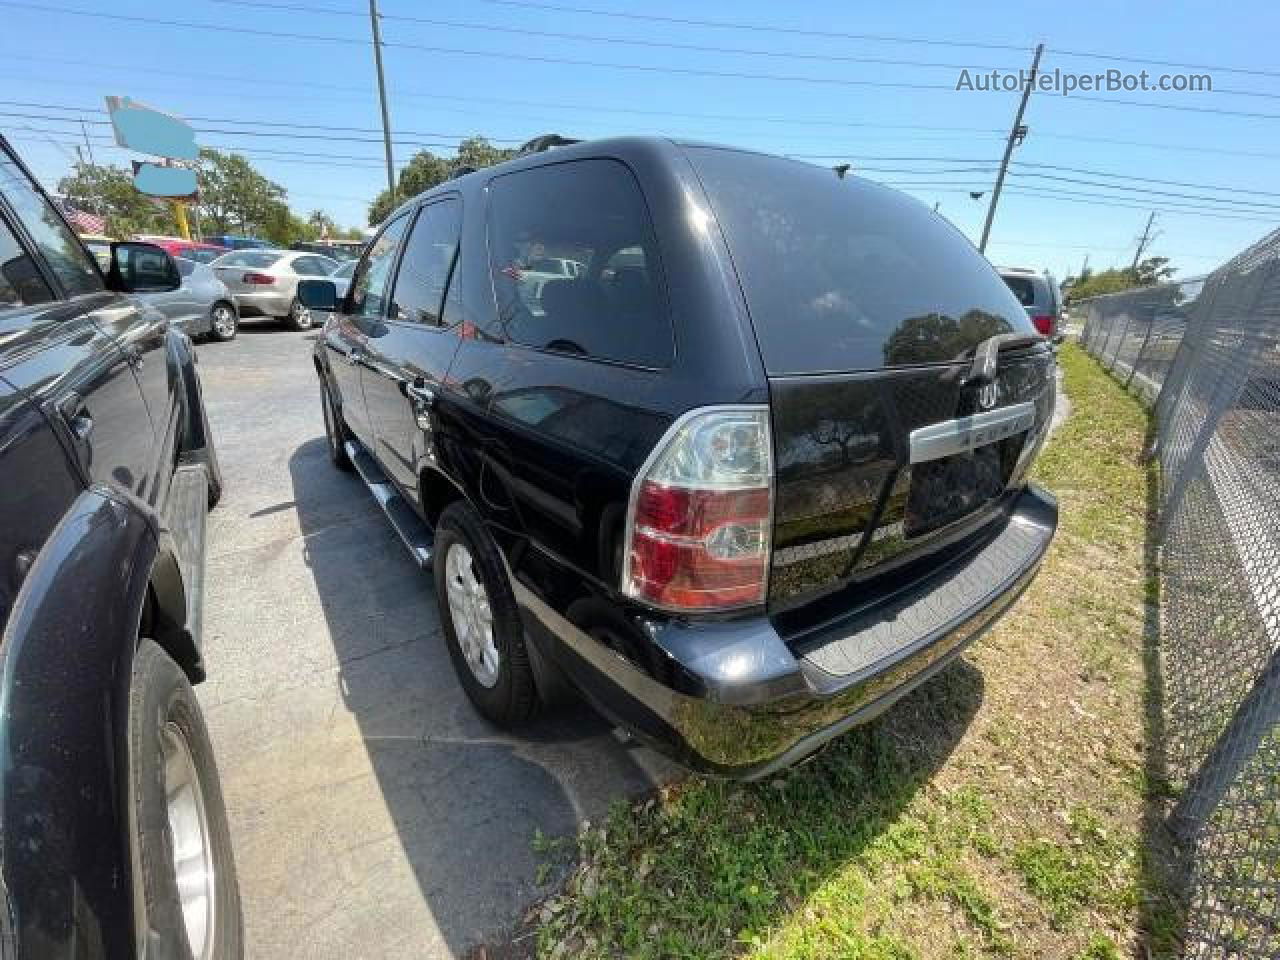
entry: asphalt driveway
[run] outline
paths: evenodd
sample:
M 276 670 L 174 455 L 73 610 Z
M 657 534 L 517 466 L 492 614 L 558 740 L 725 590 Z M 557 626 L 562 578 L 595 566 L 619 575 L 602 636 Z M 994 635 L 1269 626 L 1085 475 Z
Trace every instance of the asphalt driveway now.
M 618 742 L 605 722 L 585 707 L 560 709 L 518 737 L 494 729 L 474 713 L 458 686 L 445 649 L 429 578 L 412 563 L 358 478 L 334 470 L 326 455 L 309 335 L 250 325 L 234 343 L 200 345 L 200 370 L 227 486 L 223 502 L 210 516 L 205 631 L 209 681 L 198 688 L 217 751 L 239 871 L 250 957 L 414 958 L 464 956 L 474 945 L 504 940 L 525 907 L 550 889 L 537 883 L 540 859 L 530 845 L 536 829 L 555 836 L 572 833 L 583 818 L 599 819 L 614 799 L 638 793 L 674 771 L 651 751 Z

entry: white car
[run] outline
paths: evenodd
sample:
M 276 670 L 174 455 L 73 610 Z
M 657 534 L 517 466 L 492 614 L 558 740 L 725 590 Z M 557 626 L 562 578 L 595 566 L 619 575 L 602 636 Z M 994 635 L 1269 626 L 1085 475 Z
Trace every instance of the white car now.
M 328 279 L 339 265 L 337 261 L 319 254 L 298 251 L 271 249 L 245 249 L 225 254 L 212 262 L 211 266 L 233 295 L 241 318 L 274 317 L 286 321 L 296 330 L 309 330 L 315 321 L 311 313 L 296 297 L 297 282 L 305 278 Z

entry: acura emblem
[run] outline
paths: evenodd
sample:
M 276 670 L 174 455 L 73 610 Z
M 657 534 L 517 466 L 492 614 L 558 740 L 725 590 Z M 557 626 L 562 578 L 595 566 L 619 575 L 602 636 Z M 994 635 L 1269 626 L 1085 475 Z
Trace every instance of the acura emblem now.
M 993 407 L 997 401 L 998 395 L 997 385 L 993 382 L 986 385 L 981 388 L 978 394 L 979 407 L 985 410 Z

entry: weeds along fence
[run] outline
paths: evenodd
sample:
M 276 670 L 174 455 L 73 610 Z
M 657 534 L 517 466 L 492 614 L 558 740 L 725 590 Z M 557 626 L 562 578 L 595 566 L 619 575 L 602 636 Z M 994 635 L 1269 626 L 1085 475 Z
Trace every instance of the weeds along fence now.
M 1185 955 L 1196 957 L 1280 957 L 1280 633 L 1280 229 L 1206 277 L 1085 300 L 1087 319 L 1080 339 L 1086 350 L 1154 408 L 1153 450 L 1160 467 L 1157 534 L 1161 580 L 1159 627 L 1161 707 L 1158 711 L 1165 772 L 1173 792 L 1166 819 L 1185 856 Z

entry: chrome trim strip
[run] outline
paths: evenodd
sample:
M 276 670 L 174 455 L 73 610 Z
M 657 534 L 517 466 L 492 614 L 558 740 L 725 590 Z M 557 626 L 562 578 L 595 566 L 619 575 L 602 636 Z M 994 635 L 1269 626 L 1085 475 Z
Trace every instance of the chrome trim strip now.
M 1028 401 L 965 417 L 933 424 L 913 430 L 909 436 L 910 463 L 915 464 L 939 459 L 972 450 L 1034 428 L 1036 415 L 1034 403 Z

